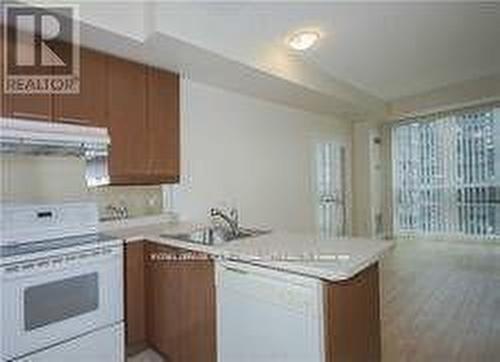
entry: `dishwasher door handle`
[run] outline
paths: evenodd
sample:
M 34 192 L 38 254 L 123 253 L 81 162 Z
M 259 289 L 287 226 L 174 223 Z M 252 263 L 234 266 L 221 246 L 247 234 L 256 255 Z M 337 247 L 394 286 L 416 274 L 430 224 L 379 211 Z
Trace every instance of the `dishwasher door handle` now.
M 245 275 L 249 274 L 249 272 L 241 269 L 225 265 L 226 264 L 221 263 L 220 265 L 227 271 L 236 273 L 240 274 Z

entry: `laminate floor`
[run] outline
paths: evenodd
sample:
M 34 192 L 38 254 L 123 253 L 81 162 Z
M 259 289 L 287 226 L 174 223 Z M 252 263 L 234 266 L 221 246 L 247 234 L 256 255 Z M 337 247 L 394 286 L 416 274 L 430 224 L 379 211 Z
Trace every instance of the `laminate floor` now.
M 382 346 L 383 362 L 493 362 L 500 361 L 500 244 L 482 242 L 473 244 L 438 241 L 407 240 L 398 242 L 397 245 L 381 263 L 381 292 Z
M 126 362 L 165 362 L 165 360 L 157 353 L 151 349 L 147 349 L 145 350 L 132 356 L 128 356 Z

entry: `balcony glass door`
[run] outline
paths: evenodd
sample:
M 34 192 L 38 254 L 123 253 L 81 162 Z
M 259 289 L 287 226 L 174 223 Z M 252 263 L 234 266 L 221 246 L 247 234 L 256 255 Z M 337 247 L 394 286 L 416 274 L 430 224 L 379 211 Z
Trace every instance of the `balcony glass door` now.
M 335 142 L 321 142 L 316 145 L 316 193 L 317 215 L 317 222 L 319 233 L 322 237 L 331 237 L 346 235 L 346 199 L 345 195 L 346 183 L 345 179 L 346 167 L 346 155 L 345 148 L 342 144 Z
M 394 147 L 393 161 L 395 206 L 394 221 L 396 233 L 401 234 L 413 233 L 478 236 L 483 237 L 497 237 L 500 232 L 500 108 L 490 106 L 417 118 L 396 126 L 393 133 Z

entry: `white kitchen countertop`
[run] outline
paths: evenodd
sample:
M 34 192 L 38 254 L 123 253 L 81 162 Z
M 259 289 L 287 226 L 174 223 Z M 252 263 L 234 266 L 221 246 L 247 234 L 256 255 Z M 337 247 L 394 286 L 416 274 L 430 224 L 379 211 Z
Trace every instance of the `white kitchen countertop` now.
M 391 241 L 370 239 L 352 238 L 338 238 L 322 240 L 315 236 L 308 234 L 292 233 L 276 231 L 263 235 L 241 239 L 218 245 L 207 245 L 191 243 L 160 236 L 162 234 L 173 234 L 187 232 L 203 226 L 202 224 L 181 222 L 177 223 L 166 222 L 160 217 L 155 217 L 139 221 L 124 221 L 103 223 L 101 229 L 103 233 L 131 242 L 141 240 L 146 240 L 169 246 L 207 253 L 216 257 L 221 257 L 294 273 L 305 275 L 330 281 L 337 281 L 349 279 L 367 267 L 376 262 L 395 244 Z

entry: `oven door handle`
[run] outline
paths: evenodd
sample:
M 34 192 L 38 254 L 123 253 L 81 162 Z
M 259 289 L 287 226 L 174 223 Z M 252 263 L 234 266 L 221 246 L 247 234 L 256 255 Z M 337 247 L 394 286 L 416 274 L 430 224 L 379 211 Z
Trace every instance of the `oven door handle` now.
M 68 254 L 42 258 L 10 264 L 0 268 L 1 280 L 9 280 L 23 278 L 39 274 L 56 272 L 72 266 L 88 265 L 98 263 L 103 263 L 109 260 L 118 259 L 122 256 L 122 249 L 120 245 L 117 247 L 105 247 L 81 251 Z

